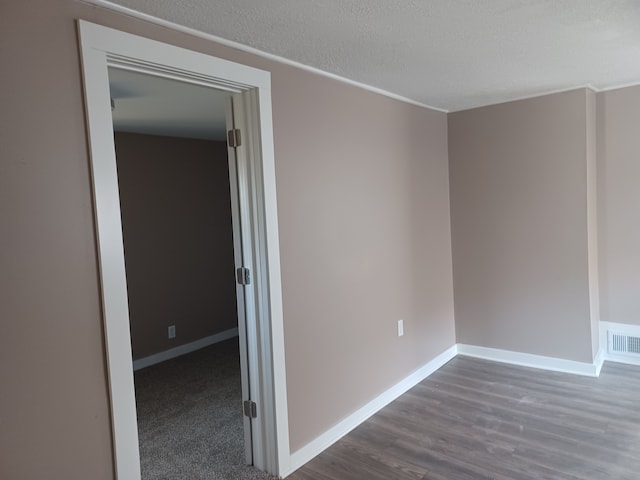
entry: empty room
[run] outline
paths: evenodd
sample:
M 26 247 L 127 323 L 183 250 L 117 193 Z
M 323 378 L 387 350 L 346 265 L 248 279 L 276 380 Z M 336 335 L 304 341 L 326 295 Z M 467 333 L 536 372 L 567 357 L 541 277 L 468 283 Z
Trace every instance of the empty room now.
M 211 479 L 637 480 L 640 469 L 640 200 L 640 62 L 640 4 L 631 0 L 558 1 L 522 0 L 399 2 L 289 1 L 8 0 L 0 5 L 3 82 L 0 140 L 1 299 L 0 479 Z M 153 83 L 177 87 L 153 97 Z M 164 122 L 153 109 L 167 99 Z M 219 375 L 233 369 L 233 387 Z M 208 361 L 226 357 L 228 368 Z

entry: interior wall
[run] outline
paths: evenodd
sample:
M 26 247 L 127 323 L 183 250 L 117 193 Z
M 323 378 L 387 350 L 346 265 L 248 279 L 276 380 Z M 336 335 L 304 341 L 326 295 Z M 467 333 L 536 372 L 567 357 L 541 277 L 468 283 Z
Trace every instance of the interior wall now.
M 593 358 L 588 249 L 587 124 L 587 90 L 582 89 L 573 91 L 449 114 L 449 149 L 455 303 L 457 339 L 460 343 L 579 361 L 591 362 Z
M 591 323 L 592 355 L 594 359 L 600 352 L 600 297 L 599 274 L 598 230 L 597 157 L 597 101 L 596 92 L 586 88 L 586 140 L 587 212 L 588 279 L 589 289 L 589 306 Z
M 292 452 L 296 450 L 455 343 L 450 242 L 446 114 L 405 104 L 289 67 L 273 70 L 273 86 L 276 168 L 285 323 L 287 377 Z M 405 335 L 397 338 L 397 322 L 403 318 Z
M 115 140 L 123 231 L 133 358 L 138 359 L 236 327 L 237 320 L 230 191 L 226 142 L 116 132 Z M 176 325 L 176 339 L 168 339 L 168 325 Z
M 296 450 L 455 343 L 451 261 L 446 115 L 393 100 L 343 83 L 72 0 L 35 1 L 3 3 L 0 18 L 0 57 L 3 67 L 1 142 L 0 206 L 3 248 L 0 253 L 0 318 L 7 319 L 1 340 L 0 452 L 0 478 L 113 479 L 113 457 L 96 245 L 80 65 L 75 20 L 79 18 L 271 71 L 287 378 L 291 450 Z M 396 320 L 405 320 L 405 336 L 396 337 Z
M 638 182 L 640 178 L 640 163 L 637 156 L 640 151 L 640 135 L 637 128 L 640 123 L 640 86 L 598 93 L 598 187 L 599 203 L 598 207 L 600 246 L 601 320 L 625 324 L 640 325 L 640 217 L 640 190 Z
M 3 330 L 0 340 L 0 478 L 11 479 L 51 478 L 113 480 L 113 461 L 108 394 L 90 179 L 77 43 L 74 21 L 76 5 L 72 2 L 1 2 L 0 10 L 0 58 L 3 86 L 0 90 L 0 225 L 0 314 Z

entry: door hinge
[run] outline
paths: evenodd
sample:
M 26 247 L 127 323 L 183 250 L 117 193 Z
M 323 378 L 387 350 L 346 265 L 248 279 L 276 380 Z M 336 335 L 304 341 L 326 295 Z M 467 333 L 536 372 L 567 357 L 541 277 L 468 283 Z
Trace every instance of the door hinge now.
M 237 147 L 241 146 L 241 133 L 240 129 L 232 129 L 227 132 L 228 146 L 231 147 Z
M 256 418 L 257 416 L 257 404 L 251 400 L 247 400 L 243 402 L 243 407 L 244 415 L 250 418 Z
M 241 285 L 249 285 L 250 283 L 250 272 L 249 268 L 241 267 L 237 269 L 237 282 Z

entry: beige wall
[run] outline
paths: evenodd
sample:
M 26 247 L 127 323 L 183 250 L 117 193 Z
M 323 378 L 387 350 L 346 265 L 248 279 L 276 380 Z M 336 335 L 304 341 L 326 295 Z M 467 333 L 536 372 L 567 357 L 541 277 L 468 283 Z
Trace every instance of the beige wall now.
M 0 221 L 2 228 L 0 316 L 4 329 L 0 339 L 0 442 L 2 478 L 113 479 L 113 468 L 106 370 L 80 68 L 74 19 L 80 18 L 271 71 L 276 164 L 282 263 L 285 341 L 291 447 L 294 451 L 455 343 L 449 219 L 446 115 L 412 106 L 309 73 L 70 0 L 52 1 L 4 2 L 0 19 L 2 78 L 0 134 Z M 396 337 L 396 320 L 405 319 L 405 337 Z
M 137 359 L 175 347 L 237 326 L 230 192 L 226 142 L 218 142 L 127 133 L 116 133 L 115 138 L 125 255 L 133 358 Z M 177 338 L 168 340 L 167 327 L 175 324 Z
M 289 405 L 293 451 L 305 444 L 321 432 L 456 342 L 454 335 L 449 216 L 446 115 L 410 106 L 354 88 L 332 82 L 292 68 L 284 68 L 273 78 L 276 163 L 282 264 Z M 396 337 L 397 319 L 405 321 L 405 337 Z
M 91 194 L 79 67 L 72 2 L 1 2 L 0 11 L 0 62 L 2 69 L 0 128 L 0 312 L 2 331 L 0 339 L 0 479 L 113 479 L 110 424 Z
M 449 114 L 449 151 L 451 186 L 452 233 L 457 341 L 461 343 L 580 361 L 591 362 L 593 353 L 590 311 L 588 249 L 587 199 L 587 91 L 578 90 L 569 92 Z
M 587 217 L 588 276 L 589 294 L 589 308 L 591 323 L 592 356 L 595 360 L 600 350 L 600 304 L 599 271 L 598 235 L 597 172 L 597 100 L 595 91 L 585 89 L 586 99 L 586 145 Z
M 631 87 L 598 94 L 598 173 L 600 260 L 601 304 L 601 317 L 603 321 L 640 325 L 640 130 L 640 87 Z

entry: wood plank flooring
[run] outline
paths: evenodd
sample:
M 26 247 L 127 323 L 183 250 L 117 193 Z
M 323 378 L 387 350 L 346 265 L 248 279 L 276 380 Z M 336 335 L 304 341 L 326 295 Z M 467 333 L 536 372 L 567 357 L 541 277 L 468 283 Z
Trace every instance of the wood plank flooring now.
M 288 480 L 480 480 L 640 480 L 640 367 L 605 362 L 600 378 L 590 378 L 507 365 L 459 356 L 385 408 L 306 465 L 289 476 Z

